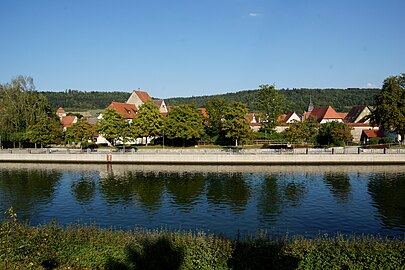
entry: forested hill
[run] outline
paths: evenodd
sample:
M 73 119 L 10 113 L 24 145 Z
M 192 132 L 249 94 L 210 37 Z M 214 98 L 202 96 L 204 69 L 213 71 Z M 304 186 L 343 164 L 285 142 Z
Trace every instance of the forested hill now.
M 293 111 L 300 113 L 307 109 L 308 104 L 311 96 L 314 106 L 330 105 L 340 112 L 348 112 L 353 105 L 370 105 L 374 104 L 374 98 L 381 89 L 364 89 L 350 88 L 348 89 L 284 89 L 278 90 L 286 97 L 288 104 L 286 112 Z M 81 111 L 98 109 L 101 110 L 107 107 L 112 101 L 125 102 L 131 94 L 128 92 L 111 92 L 95 91 L 87 92 L 75 90 L 67 90 L 63 92 L 52 92 L 48 91 L 40 92 L 48 97 L 53 107 L 63 107 L 68 110 L 73 111 Z M 211 98 L 215 97 L 223 99 L 228 102 L 237 101 L 241 102 L 247 105 L 250 111 L 257 111 L 255 104 L 258 90 L 246 90 L 237 92 L 218 95 L 171 98 L 165 99 L 166 105 L 171 106 L 193 103 L 198 107 L 206 107 L 206 102 Z M 154 95 L 151 91 L 149 94 Z
M 347 112 L 355 105 L 373 105 L 375 97 L 380 91 L 380 89 L 366 89 L 351 88 L 347 89 L 283 89 L 279 90 L 284 96 L 285 94 L 288 103 L 286 112 L 295 111 L 300 114 L 307 109 L 310 99 L 311 98 L 315 107 L 329 105 L 339 112 Z M 173 98 L 165 99 L 166 104 L 172 106 L 184 103 L 193 103 L 199 107 L 206 107 L 206 103 L 210 98 L 215 97 L 226 100 L 227 102 L 238 101 L 247 105 L 250 111 L 257 111 L 255 104 L 258 90 L 246 90 L 233 93 L 229 93 L 212 96 L 199 96 L 183 98 Z
M 129 97 L 131 93 L 129 92 L 115 91 L 111 92 L 97 91 L 89 91 L 89 92 L 74 90 L 68 90 L 62 92 L 58 92 L 44 91 L 40 93 L 44 94 L 48 98 L 51 104 L 55 108 L 62 107 L 70 111 L 82 111 L 98 109 L 102 110 L 106 108 L 112 101 L 121 102 L 125 102 Z

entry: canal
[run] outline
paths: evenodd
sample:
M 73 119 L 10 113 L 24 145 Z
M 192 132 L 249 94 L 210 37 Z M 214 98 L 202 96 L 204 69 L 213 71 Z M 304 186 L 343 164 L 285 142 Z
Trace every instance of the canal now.
M 261 231 L 277 235 L 300 235 L 311 237 L 321 234 L 367 234 L 404 237 L 405 233 L 405 166 L 223 166 L 103 165 L 22 164 L 0 163 L 0 211 L 5 212 L 11 205 L 18 215 L 18 219 L 26 221 L 33 225 L 44 224 L 54 220 L 61 224 L 94 224 L 98 226 L 125 229 L 143 228 L 147 229 L 198 230 L 234 237 L 241 235 L 254 234 Z

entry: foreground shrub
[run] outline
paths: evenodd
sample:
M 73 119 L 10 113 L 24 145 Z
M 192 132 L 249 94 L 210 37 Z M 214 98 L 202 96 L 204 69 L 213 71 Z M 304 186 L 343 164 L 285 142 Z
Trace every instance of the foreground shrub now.
M 17 222 L 15 214 L 11 213 L 7 219 L 2 221 L 0 228 L 0 269 L 165 269 L 353 269 L 404 269 L 405 261 L 405 242 L 403 238 L 393 239 L 385 239 L 369 236 L 355 236 L 347 237 L 340 235 L 334 237 L 320 236 L 314 239 L 299 237 L 291 239 L 272 238 L 265 234 L 260 234 L 240 240 L 232 240 L 201 232 L 186 232 L 162 230 L 151 231 L 147 230 L 126 231 L 100 228 L 95 226 L 74 225 L 63 227 L 54 222 L 44 226 L 32 226 Z

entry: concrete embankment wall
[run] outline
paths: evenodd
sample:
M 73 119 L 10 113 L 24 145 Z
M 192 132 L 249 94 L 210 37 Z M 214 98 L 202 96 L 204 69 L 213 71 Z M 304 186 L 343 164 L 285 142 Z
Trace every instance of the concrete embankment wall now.
M 47 163 L 110 163 L 117 164 L 121 163 L 136 164 L 209 164 L 213 165 L 217 164 L 228 165 L 289 165 L 338 164 L 362 164 L 366 165 L 389 164 L 405 164 L 405 154 L 307 154 L 264 154 L 242 153 L 174 153 L 165 153 L 69 153 L 71 154 L 61 153 L 34 154 L 24 153 L 0 153 L 0 162 Z

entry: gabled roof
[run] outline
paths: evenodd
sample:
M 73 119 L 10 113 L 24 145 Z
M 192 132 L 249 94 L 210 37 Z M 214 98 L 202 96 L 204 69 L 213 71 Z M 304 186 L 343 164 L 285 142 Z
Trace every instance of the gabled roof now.
M 61 107 L 60 106 L 56 112 L 56 114 L 66 114 L 65 110 Z
M 310 115 L 315 117 L 319 123 L 322 119 L 341 119 L 343 120 L 342 116 L 338 113 L 330 106 L 325 106 L 323 107 L 314 108 Z
M 143 103 L 150 101 L 152 101 L 152 99 L 147 92 L 143 91 L 136 90 L 132 91 L 135 92 Z
M 164 100 L 153 100 L 153 103 L 159 107 L 162 105 L 163 101 Z
M 384 133 L 382 131 L 378 130 L 364 130 L 361 132 L 369 138 L 382 137 L 384 137 Z
M 356 121 L 356 120 L 365 109 L 369 107 L 366 105 L 357 105 L 353 107 L 352 107 L 345 118 L 345 122 L 352 123 Z
M 136 115 L 136 111 L 137 113 L 138 109 L 134 104 L 115 102 L 113 102 L 106 108 L 109 109 L 114 109 L 125 119 L 133 119 Z
M 77 117 L 75 116 L 64 116 L 60 118 L 61 124 L 62 122 L 63 127 L 67 128 L 71 126 L 72 126 L 72 125 L 76 120 L 77 122 Z

